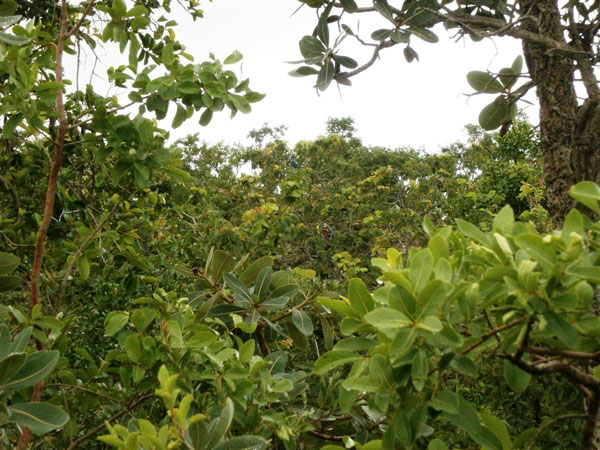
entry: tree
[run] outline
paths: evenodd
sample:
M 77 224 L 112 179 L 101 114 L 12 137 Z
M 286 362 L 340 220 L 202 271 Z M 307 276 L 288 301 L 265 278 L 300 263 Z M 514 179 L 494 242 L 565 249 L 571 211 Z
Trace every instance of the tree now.
M 170 0 L 137 2 L 130 8 L 124 0 L 104 1 L 89 0 L 75 4 L 67 0 L 37 2 L 6 0 L 0 6 L 0 97 L 3 120 L 1 128 L 5 152 L 15 154 L 22 145 L 35 145 L 52 156 L 42 172 L 48 176 L 43 211 L 34 245 L 31 279 L 30 309 L 39 313 L 43 310 L 42 269 L 46 240 L 52 221 L 64 160 L 76 159 L 85 166 L 86 183 L 83 187 L 88 195 L 98 187 L 112 186 L 115 202 L 102 218 L 82 239 L 78 248 L 70 257 L 63 275 L 63 286 L 54 301 L 60 305 L 67 283 L 76 264 L 81 272 L 90 274 L 84 250 L 128 196 L 147 187 L 159 173 L 180 179 L 187 174 L 177 168 L 178 160 L 163 146 L 168 133 L 158 128 L 155 121 L 147 116 L 151 113 L 158 119 L 165 119 L 170 105 L 176 109 L 171 126 L 175 128 L 198 111 L 202 111 L 199 122 L 204 125 L 211 121 L 212 115 L 227 106 L 233 113 L 251 111 L 250 103 L 260 100 L 264 96 L 250 90 L 248 80 L 241 80 L 223 65 L 238 63 L 243 56 L 236 51 L 221 63 L 215 59 L 199 64 L 192 64 L 193 58 L 176 39 L 173 28 L 176 23 L 165 18 L 171 11 Z M 108 70 L 108 80 L 118 87 L 127 88 L 129 103 L 124 104 L 114 97 L 101 97 L 90 84 L 82 90 L 68 88 L 73 83 L 64 76 L 68 55 L 80 56 L 82 48 L 92 52 L 103 43 L 128 52 L 128 63 Z M 25 449 L 30 441 L 32 427 L 26 424 L 16 448 Z M 202 17 L 197 1 L 192 0 L 183 8 L 195 19 Z M 33 388 L 32 402 L 41 400 L 44 383 L 41 379 Z M 36 345 L 40 351 L 46 346 L 48 340 L 38 333 Z M 134 118 L 122 112 L 134 105 L 140 109 Z M 69 197 L 68 192 L 62 191 L 63 196 Z
M 480 124 L 488 129 L 507 128 L 516 113 L 516 103 L 530 90 L 535 88 L 540 104 L 540 120 L 541 142 L 544 158 L 544 178 L 547 188 L 549 210 L 554 223 L 560 225 L 573 202 L 568 193 L 569 187 L 580 180 L 600 181 L 600 89 L 594 70 L 597 66 L 600 19 L 597 2 L 571 1 L 560 4 L 554 0 L 502 0 L 493 2 L 484 0 L 456 1 L 418 0 L 400 1 L 374 0 L 372 6 L 359 7 L 354 0 L 299 0 L 304 4 L 317 9 L 318 23 L 312 35 L 304 36 L 299 43 L 304 65 L 291 73 L 296 76 L 317 75 L 316 88 L 324 91 L 333 80 L 342 85 L 351 85 L 350 79 L 372 66 L 382 50 L 404 44 L 404 56 L 409 63 L 418 57 L 413 41 L 415 37 L 434 44 L 439 39 L 434 30 L 436 25 L 442 24 L 448 29 L 455 29 L 459 36 L 468 36 L 474 40 L 498 36 L 509 36 L 522 41 L 527 73 L 522 72 L 522 61 L 518 57 L 512 67 L 503 68 L 496 73 L 470 72 L 467 80 L 477 92 L 495 94 L 497 98 L 480 113 Z M 379 14 L 384 22 L 381 29 L 374 30 L 369 39 L 362 38 L 344 22 L 345 18 L 357 14 Z M 342 43 L 345 37 L 350 37 L 373 49 L 371 58 L 362 65 L 342 52 Z M 335 41 L 330 37 L 332 23 L 340 32 Z M 578 83 L 584 86 L 583 99 L 575 93 Z M 527 80 L 517 87 L 516 82 L 521 79 Z

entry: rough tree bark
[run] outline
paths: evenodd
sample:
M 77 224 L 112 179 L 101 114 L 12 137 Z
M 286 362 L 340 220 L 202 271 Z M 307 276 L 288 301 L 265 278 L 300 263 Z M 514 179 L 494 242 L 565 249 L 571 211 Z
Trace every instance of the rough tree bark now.
M 598 85 L 584 48 L 573 33 L 571 42 L 567 42 L 568 31 L 561 21 L 561 12 L 556 0 L 521 0 L 522 15 L 532 17 L 523 22 L 523 28 L 542 36 L 565 44 L 574 49 L 572 53 L 557 51 L 527 40 L 523 40 L 523 48 L 527 67 L 537 90 L 537 94 L 540 104 L 540 126 L 541 142 L 544 154 L 544 175 L 547 188 L 548 208 L 555 225 L 561 226 L 566 214 L 575 204 L 568 194 L 570 186 L 584 180 L 600 181 L 600 110 Z M 574 84 L 574 69 L 580 71 L 588 96 L 582 105 L 578 105 Z

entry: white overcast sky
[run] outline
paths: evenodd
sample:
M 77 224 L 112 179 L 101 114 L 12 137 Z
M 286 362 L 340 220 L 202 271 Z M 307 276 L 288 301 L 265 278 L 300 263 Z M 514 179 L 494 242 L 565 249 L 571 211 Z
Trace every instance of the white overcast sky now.
M 203 3 L 204 19 L 193 22 L 183 15 L 178 15 L 177 37 L 198 62 L 206 60 L 210 51 L 221 61 L 235 49 L 244 54 L 243 65 L 232 66 L 241 77 L 251 79 L 251 89 L 268 94 L 265 99 L 253 105 L 253 111 L 248 115 L 239 114 L 231 120 L 228 112 L 216 114 L 208 127 L 198 125 L 199 116 L 189 120 L 171 134 L 174 138 L 198 132 L 201 139 L 211 142 L 248 143 L 247 133 L 267 122 L 272 126 L 286 125 L 288 129 L 285 139 L 291 143 L 312 139 L 324 133 L 327 117 L 353 116 L 360 137 L 365 144 L 392 147 L 409 146 L 435 152 L 442 146 L 465 138 L 464 125 L 476 122 L 480 109 L 494 99 L 493 95 L 464 96 L 472 90 L 465 80 L 468 70 L 496 70 L 509 65 L 521 51 L 520 41 L 509 38 L 472 43 L 469 38 L 456 42 L 442 28 L 436 29 L 440 38 L 439 44 L 430 44 L 413 37 L 412 45 L 420 55 L 420 62 L 407 63 L 403 56 L 402 45 L 383 51 L 380 59 L 373 67 L 352 79 L 353 87 L 341 86 L 341 93 L 333 83 L 328 90 L 318 95 L 313 87 L 315 77 L 295 78 L 287 75 L 295 66 L 284 62 L 301 59 L 297 43 L 302 36 L 311 33 L 316 23 L 315 10 L 305 6 L 293 16 L 300 3 L 296 0 L 217 0 Z M 373 14 L 346 15 L 346 21 L 355 31 L 360 24 L 360 36 L 368 40 L 373 29 L 386 27 L 385 20 Z M 361 64 L 370 56 L 359 46 L 352 46 L 349 54 Z M 537 109 L 530 106 L 526 111 L 532 121 L 537 122 Z M 330 25 L 333 42 L 338 26 Z M 167 129 L 171 121 L 164 121 L 161 125 Z M 349 44 L 352 38 L 348 37 L 343 45 Z

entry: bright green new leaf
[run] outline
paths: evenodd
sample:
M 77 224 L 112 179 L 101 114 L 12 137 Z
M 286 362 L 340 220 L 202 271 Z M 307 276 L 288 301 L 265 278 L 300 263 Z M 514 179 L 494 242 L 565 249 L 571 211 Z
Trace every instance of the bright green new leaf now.
M 354 278 L 349 281 L 348 294 L 352 308 L 362 317 L 374 308 L 374 303 L 372 297 L 363 281 L 357 278 Z

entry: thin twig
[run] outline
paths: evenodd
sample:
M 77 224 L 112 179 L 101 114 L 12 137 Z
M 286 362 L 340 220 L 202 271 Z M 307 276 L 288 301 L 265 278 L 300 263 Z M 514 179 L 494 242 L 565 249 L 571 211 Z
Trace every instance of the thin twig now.
M 79 247 L 73 256 L 65 272 L 65 274 L 62 280 L 58 301 L 57 308 L 60 308 L 61 303 L 65 293 L 68 280 L 72 273 L 77 262 L 85 249 L 117 211 L 122 202 L 124 197 L 121 197 L 90 234 Z
M 107 420 L 108 423 L 112 423 L 125 414 L 129 412 L 129 410 L 133 408 L 143 401 L 149 398 L 154 397 L 154 394 L 147 394 L 130 403 L 112 416 Z M 107 425 L 103 422 L 74 441 L 66 450 L 71 450 L 77 447 L 82 443 L 89 438 L 93 436 L 100 431 Z
M 573 418 L 585 418 L 585 414 L 570 414 L 566 415 L 560 416 L 549 421 L 542 426 L 540 428 L 536 434 L 528 447 L 528 450 L 532 450 L 535 446 L 535 443 L 546 429 L 556 422 Z

